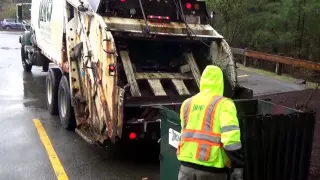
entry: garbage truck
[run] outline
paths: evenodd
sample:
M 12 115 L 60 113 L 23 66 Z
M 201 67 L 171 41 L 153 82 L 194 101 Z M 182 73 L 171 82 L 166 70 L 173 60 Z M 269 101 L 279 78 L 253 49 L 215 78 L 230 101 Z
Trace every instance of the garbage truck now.
M 30 30 L 24 32 L 19 38 L 21 45 L 21 60 L 24 71 L 31 72 L 33 66 L 42 67 L 42 71 L 47 72 L 46 81 L 46 91 L 47 107 L 50 114 L 59 115 L 63 128 L 73 130 L 90 143 L 103 145 L 114 144 L 121 142 L 146 141 L 157 142 L 160 138 L 160 128 L 161 116 L 157 107 L 162 106 L 178 112 L 183 101 L 198 92 L 201 73 L 207 64 L 215 64 L 223 70 L 225 78 L 225 96 L 230 97 L 252 97 L 252 91 L 240 86 L 237 81 L 236 67 L 230 47 L 224 38 L 209 24 L 210 20 L 205 2 L 201 0 L 104 0 L 32 0 Z M 18 13 L 19 19 L 23 20 L 22 14 Z

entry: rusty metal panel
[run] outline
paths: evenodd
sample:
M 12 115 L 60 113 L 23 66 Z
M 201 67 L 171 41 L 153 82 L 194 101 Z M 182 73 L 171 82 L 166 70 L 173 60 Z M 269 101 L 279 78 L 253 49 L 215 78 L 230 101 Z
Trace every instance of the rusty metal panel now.
M 153 92 L 156 96 L 165 96 L 167 95 L 163 88 L 162 84 L 161 84 L 160 80 L 152 79 L 148 79 L 148 82 Z
M 117 91 L 115 87 L 117 81 L 116 76 L 109 76 L 108 72 L 108 68 L 109 64 L 114 64 L 116 59 L 116 54 L 112 53 L 115 49 L 114 41 L 110 32 L 106 31 L 106 25 L 99 21 L 99 17 L 95 16 L 91 17 L 87 16 L 83 18 L 86 19 L 87 25 L 83 25 L 90 29 L 89 30 L 88 38 L 86 38 L 86 30 L 82 34 L 83 40 L 87 42 L 91 48 L 91 58 L 84 58 L 84 60 L 88 60 L 90 64 L 89 65 L 88 73 L 90 74 L 90 80 L 93 84 L 92 85 L 92 91 L 88 96 L 92 105 L 92 109 L 91 114 L 96 108 L 96 118 L 92 117 L 91 122 L 96 134 L 105 138 L 109 138 L 114 139 L 114 132 L 116 127 L 117 121 Z M 99 140 L 104 140 L 100 137 Z
M 66 43 L 68 52 L 67 55 L 67 57 L 70 63 L 69 66 L 69 72 L 71 72 L 69 77 L 70 83 L 71 96 L 73 96 L 78 93 L 79 93 L 80 86 L 79 77 L 79 70 L 75 61 L 71 61 L 71 59 L 72 49 L 77 45 L 75 41 L 71 41 L 71 39 L 76 39 L 77 35 L 74 29 L 72 29 L 78 25 L 77 18 L 76 20 L 77 16 L 74 17 L 76 18 L 74 18 L 67 23 L 67 28 L 68 30 L 66 31 L 67 39 Z M 71 70 L 71 69 L 75 69 L 76 70 Z
M 197 65 L 192 53 L 185 53 L 184 55 L 189 65 L 194 78 L 198 86 L 199 88 L 200 86 L 200 78 L 201 76 L 200 71 Z
M 127 51 L 120 51 L 121 60 L 122 60 L 125 72 L 128 82 L 130 86 L 130 89 L 132 96 L 141 96 L 141 93 L 138 86 L 132 66 L 129 56 Z
M 179 73 L 135 73 L 135 77 L 137 80 L 144 79 L 192 79 L 194 78 L 190 75 Z
M 125 96 L 124 98 L 125 90 L 123 88 L 117 87 L 119 96 L 117 104 L 118 104 L 117 115 L 117 120 L 118 118 L 117 125 L 117 134 L 120 139 L 122 136 L 123 125 L 124 109 L 124 100 Z
M 181 95 L 189 95 L 190 93 L 187 88 L 184 82 L 182 81 L 184 80 L 181 80 L 173 79 L 172 82 L 174 85 L 180 96 Z
M 142 33 L 145 28 L 145 23 L 143 19 L 117 18 L 119 17 L 104 17 L 104 20 L 108 26 L 108 28 L 112 31 L 135 32 Z M 153 34 L 168 34 L 172 36 L 178 35 L 179 36 L 185 36 L 189 33 L 184 23 L 172 22 L 167 23 L 157 22 L 147 21 L 150 29 L 150 33 Z M 193 33 L 200 37 L 203 36 L 218 38 L 224 38 L 209 25 L 192 24 L 192 29 Z M 193 34 L 190 35 L 193 36 Z
M 117 57 L 116 57 L 114 41 L 110 31 L 106 31 L 106 25 L 99 16 L 86 16 L 82 14 L 75 13 L 75 17 L 67 24 L 67 44 L 70 78 L 70 84 L 72 91 L 72 96 L 75 113 L 78 127 L 78 131 L 89 136 L 88 133 L 84 133 L 87 128 L 92 132 L 91 139 L 102 142 L 110 138 L 114 142 L 119 122 L 123 119 L 118 120 L 118 92 L 116 88 L 117 80 L 117 76 L 110 76 L 108 72 L 108 66 L 115 63 Z M 76 59 L 73 57 L 72 52 L 78 54 Z M 67 68 L 67 63 L 64 64 Z
M 236 65 L 235 61 L 233 57 L 233 54 L 230 47 L 224 38 L 221 42 L 214 41 L 211 43 L 210 52 L 209 58 L 212 60 L 212 64 L 213 64 L 220 67 L 223 71 L 225 83 L 226 86 L 224 94 L 227 97 L 232 97 L 232 96 L 238 85 L 237 81 L 237 74 Z

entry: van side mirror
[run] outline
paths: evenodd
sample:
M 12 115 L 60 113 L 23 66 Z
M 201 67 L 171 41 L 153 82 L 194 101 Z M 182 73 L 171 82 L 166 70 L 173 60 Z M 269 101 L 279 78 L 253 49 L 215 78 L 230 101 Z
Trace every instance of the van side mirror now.
M 19 22 L 22 22 L 23 18 L 22 4 L 21 6 L 21 4 L 17 4 L 17 8 L 16 15 Z

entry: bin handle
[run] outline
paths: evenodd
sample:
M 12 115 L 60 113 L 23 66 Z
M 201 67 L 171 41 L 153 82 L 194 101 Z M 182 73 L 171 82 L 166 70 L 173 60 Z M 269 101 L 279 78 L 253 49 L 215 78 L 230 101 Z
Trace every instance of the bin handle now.
M 172 121 L 168 120 L 167 121 L 177 126 L 180 126 L 180 124 L 178 124 Z

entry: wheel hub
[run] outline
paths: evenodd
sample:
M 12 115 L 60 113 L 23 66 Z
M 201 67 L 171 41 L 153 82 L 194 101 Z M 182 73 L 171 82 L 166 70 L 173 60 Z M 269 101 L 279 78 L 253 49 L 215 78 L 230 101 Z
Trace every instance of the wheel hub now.
M 66 115 L 67 103 L 65 91 L 61 91 L 59 99 L 60 99 L 60 110 L 59 108 L 62 117 L 65 117 Z
M 52 102 L 52 90 L 53 92 L 52 87 L 51 79 L 48 79 L 47 86 L 47 95 L 48 103 L 51 104 Z

